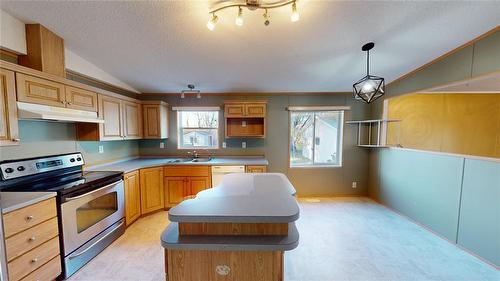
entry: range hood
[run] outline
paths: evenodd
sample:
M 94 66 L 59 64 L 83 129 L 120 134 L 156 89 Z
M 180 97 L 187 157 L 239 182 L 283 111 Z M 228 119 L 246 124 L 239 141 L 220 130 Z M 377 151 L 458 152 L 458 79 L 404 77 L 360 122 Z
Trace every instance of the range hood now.
M 18 119 L 33 120 L 39 120 L 65 122 L 72 122 L 95 123 L 104 123 L 103 119 L 98 118 L 97 113 L 88 111 L 79 110 L 57 107 L 35 104 L 21 102 L 17 102 L 18 114 Z

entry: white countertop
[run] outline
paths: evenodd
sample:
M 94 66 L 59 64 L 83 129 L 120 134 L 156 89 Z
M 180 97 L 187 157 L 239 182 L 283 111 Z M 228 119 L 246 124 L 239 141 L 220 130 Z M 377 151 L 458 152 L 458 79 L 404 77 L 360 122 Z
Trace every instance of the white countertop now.
M 196 198 L 183 201 L 178 205 L 169 210 L 169 220 L 175 222 L 214 222 L 237 223 L 288 223 L 296 221 L 299 216 L 299 207 L 295 197 L 295 189 L 286 176 L 280 173 L 250 174 L 242 173 L 226 174 L 221 183 L 216 187 L 205 190 L 197 194 Z
M 6 213 L 28 206 L 42 201 L 56 196 L 56 192 L 0 192 L 0 205 L 2 209 L 2 213 Z
M 190 162 L 174 161 L 181 159 L 180 157 L 163 157 L 159 158 L 153 157 L 147 157 L 143 158 L 130 159 L 103 164 L 86 167 L 85 170 L 92 171 L 122 171 L 125 173 L 134 171 L 143 168 L 148 168 L 169 165 L 207 165 L 214 166 L 245 165 L 268 165 L 268 161 L 262 157 L 213 157 L 209 162 Z

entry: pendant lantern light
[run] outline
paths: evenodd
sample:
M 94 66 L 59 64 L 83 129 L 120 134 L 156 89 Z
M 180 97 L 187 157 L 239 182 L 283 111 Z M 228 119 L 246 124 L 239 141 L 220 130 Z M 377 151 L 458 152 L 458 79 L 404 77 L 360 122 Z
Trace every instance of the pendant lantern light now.
M 373 48 L 375 44 L 371 42 L 362 46 L 362 51 L 367 52 L 367 75 L 355 83 L 353 85 L 353 93 L 355 99 L 365 101 L 363 102 L 370 103 L 379 98 L 385 94 L 385 82 L 384 78 L 372 75 L 369 74 L 369 51 Z

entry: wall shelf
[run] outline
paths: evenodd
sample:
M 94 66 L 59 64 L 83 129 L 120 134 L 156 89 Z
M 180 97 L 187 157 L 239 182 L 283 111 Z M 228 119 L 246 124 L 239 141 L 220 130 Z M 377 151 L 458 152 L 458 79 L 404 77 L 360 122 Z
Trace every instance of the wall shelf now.
M 353 124 L 358 126 L 357 139 L 357 146 L 367 148 L 386 148 L 391 147 L 386 144 L 386 131 L 387 123 L 394 122 L 399 122 L 402 120 L 396 119 L 374 119 L 372 120 L 356 120 L 346 121 L 346 124 Z M 399 126 L 398 128 L 398 143 L 399 141 Z M 365 133 L 366 137 L 362 135 L 364 131 L 368 131 Z M 375 133 L 371 132 L 375 129 L 376 131 Z M 372 139 L 375 138 L 375 140 Z

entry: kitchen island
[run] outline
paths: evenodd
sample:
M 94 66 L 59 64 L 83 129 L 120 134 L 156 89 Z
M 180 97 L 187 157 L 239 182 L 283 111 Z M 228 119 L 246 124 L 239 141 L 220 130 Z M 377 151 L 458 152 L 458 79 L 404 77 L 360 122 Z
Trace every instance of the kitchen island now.
M 267 174 L 230 174 L 225 176 L 219 186 L 198 193 L 196 198 L 184 201 L 169 211 L 170 224 L 161 236 L 161 242 L 165 250 L 165 272 L 169 281 L 212 281 L 223 280 L 254 281 L 274 281 L 283 280 L 284 260 L 284 252 L 298 247 L 299 236 L 295 223 L 299 216 L 299 207 L 295 198 L 295 189 L 284 174 L 269 173 Z

